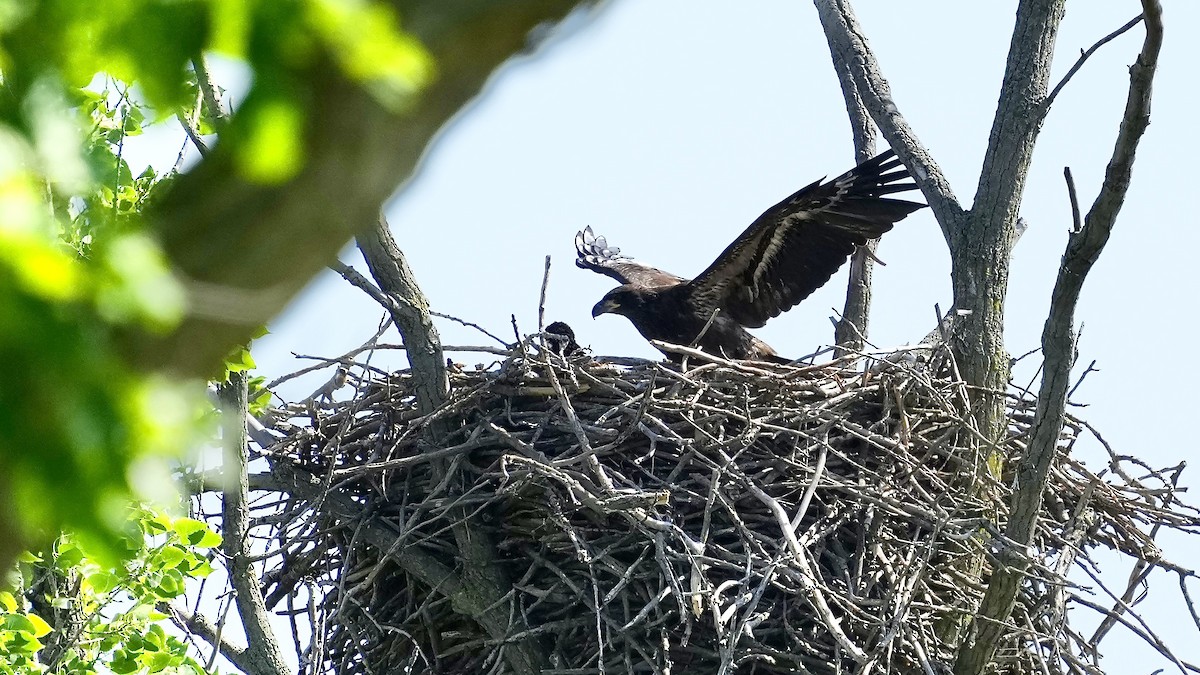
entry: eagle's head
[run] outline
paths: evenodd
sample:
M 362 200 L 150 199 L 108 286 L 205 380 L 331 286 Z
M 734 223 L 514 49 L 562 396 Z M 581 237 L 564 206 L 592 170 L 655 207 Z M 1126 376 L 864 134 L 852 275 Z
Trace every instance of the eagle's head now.
M 609 313 L 621 315 L 627 315 L 632 309 L 640 304 L 641 297 L 634 288 L 626 285 L 617 287 L 609 291 L 592 309 L 592 317 L 596 318 L 602 314 Z

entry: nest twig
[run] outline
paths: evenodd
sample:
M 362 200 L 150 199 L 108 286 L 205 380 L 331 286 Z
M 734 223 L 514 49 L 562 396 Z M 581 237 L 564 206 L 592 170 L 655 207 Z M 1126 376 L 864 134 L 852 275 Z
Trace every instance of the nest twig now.
M 320 601 L 308 610 L 316 634 L 301 656 L 307 672 L 506 672 L 502 651 L 509 642 L 533 640 L 549 662 L 548 673 L 690 672 L 695 673 L 942 673 L 973 614 L 991 569 L 1024 555 L 1032 562 L 996 666 L 1001 673 L 1098 673 L 1097 635 L 1081 636 L 1067 610 L 1087 607 L 1143 631 L 1127 600 L 1099 600 L 1066 579 L 1071 569 L 1095 570 L 1088 551 L 1099 545 L 1179 575 L 1185 594 L 1191 571 L 1164 560 L 1153 538 L 1162 527 L 1194 533 L 1200 524 L 1197 510 L 1178 501 L 1178 467 L 1158 471 L 1110 449 L 1110 468 L 1095 475 L 1069 454 L 1079 437 L 1100 435 L 1080 419 L 1068 418 L 1033 548 L 1010 547 L 1002 535 L 1012 476 L 990 474 L 983 459 L 990 449 L 962 413 L 967 392 L 940 351 L 881 361 L 864 371 L 850 369 L 851 358 L 803 368 L 736 363 L 695 355 L 684 369 L 658 362 L 619 367 L 582 356 L 565 360 L 525 342 L 491 369 L 452 369 L 451 401 L 432 415 L 418 415 L 408 373 L 355 369 L 348 378 L 358 395 L 326 407 L 296 406 L 274 412 L 285 438 L 263 452 L 279 472 L 307 476 L 307 491 L 293 490 L 270 521 L 280 545 L 267 576 L 268 601 L 279 601 L 303 577 Z M 497 557 L 512 588 L 503 608 L 526 629 L 498 641 L 395 556 L 418 552 L 458 573 L 450 516 L 463 513 L 497 544 Z M 1012 393 L 1006 464 L 1023 452 L 1035 401 Z M 429 468 L 431 458 L 448 461 L 467 488 L 455 490 Z M 431 447 L 425 430 L 435 419 L 450 434 Z M 1169 656 L 1169 650 L 1145 627 L 1145 639 Z

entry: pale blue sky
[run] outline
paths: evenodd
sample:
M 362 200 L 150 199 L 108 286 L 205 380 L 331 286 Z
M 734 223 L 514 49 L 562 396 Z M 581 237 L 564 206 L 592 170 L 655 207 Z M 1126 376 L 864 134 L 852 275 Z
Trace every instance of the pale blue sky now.
M 687 277 L 700 271 L 763 210 L 807 182 L 851 167 L 853 150 L 843 103 L 813 6 L 784 0 L 624 2 L 572 26 L 536 56 L 507 65 L 484 95 L 439 138 L 419 175 L 386 209 L 396 235 L 434 309 L 475 322 L 508 339 L 512 313 L 525 333 L 534 332 L 544 255 L 553 256 L 546 320 L 566 320 L 583 343 L 600 353 L 657 357 L 625 319 L 609 315 L 593 321 L 588 310 L 613 283 L 573 265 L 573 233 L 588 224 L 630 256 Z M 1196 326 L 1196 262 L 1195 170 L 1179 154 L 1191 155 L 1200 5 L 1192 0 L 1166 0 L 1166 35 L 1149 131 L 1141 146 L 1132 189 L 1108 248 L 1087 282 L 1078 315 L 1085 323 L 1080 362 L 1099 362 L 1076 398 L 1117 449 L 1162 467 L 1190 458 L 1196 447 L 1187 422 L 1194 396 L 1185 349 Z M 943 1 L 885 2 L 856 2 L 856 9 L 893 90 L 898 106 L 949 178 L 961 203 L 970 206 L 997 98 L 1016 3 Z M 1007 320 L 1009 350 L 1016 355 L 1036 347 L 1071 218 L 1061 168 L 1072 167 L 1085 210 L 1094 198 L 1112 147 L 1127 88 L 1127 69 L 1141 46 L 1139 27 L 1099 51 L 1059 97 L 1041 135 L 1022 211 L 1031 226 L 1015 250 Z M 900 223 L 880 244 L 870 338 L 881 347 L 918 341 L 934 325 L 934 304 L 950 305 L 948 254 L 936 223 L 926 210 Z M 383 312 L 363 294 L 326 272 L 277 320 L 253 352 L 268 378 L 300 368 L 290 352 L 335 356 L 371 336 Z M 831 341 L 830 310 L 843 304 L 844 272 L 814 296 L 757 333 L 785 355 L 802 356 Z M 1085 48 L 1141 11 L 1132 0 L 1077 0 L 1069 5 L 1055 59 L 1056 82 Z M 1196 630 L 1180 604 L 1176 580 L 1158 574 L 1149 599 L 1140 607 L 1183 659 L 1200 661 Z M 1109 637 L 1105 670 L 1114 675 L 1152 672 L 1169 664 L 1131 638 Z M 1200 547 L 1190 539 L 1167 541 L 1167 555 L 1185 566 L 1200 565 Z M 476 332 L 442 320 L 438 325 L 446 344 L 489 344 Z M 1121 587 L 1129 566 L 1109 564 L 1110 582 Z M 1101 466 L 1095 448 L 1079 449 L 1094 469 Z M 485 355 L 452 354 L 467 364 L 490 361 Z M 342 259 L 359 262 L 350 249 Z

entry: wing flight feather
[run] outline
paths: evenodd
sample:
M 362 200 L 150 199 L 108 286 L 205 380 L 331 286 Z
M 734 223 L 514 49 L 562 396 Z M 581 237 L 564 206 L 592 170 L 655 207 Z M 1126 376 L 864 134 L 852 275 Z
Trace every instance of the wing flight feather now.
M 858 246 L 889 231 L 896 222 L 926 205 L 883 196 L 917 188 L 891 149 L 828 182 L 815 181 L 764 212 L 701 274 L 689 283 L 690 295 L 701 311 L 718 309 L 746 327 L 761 327 L 769 319 L 793 307 L 829 280 Z

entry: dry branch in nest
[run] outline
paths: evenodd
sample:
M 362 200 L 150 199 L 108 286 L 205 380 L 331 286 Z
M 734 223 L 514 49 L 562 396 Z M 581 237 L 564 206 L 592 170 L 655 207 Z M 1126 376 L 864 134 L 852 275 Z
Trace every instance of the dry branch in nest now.
M 1070 449 L 1091 427 L 1069 418 L 1032 548 L 1009 547 L 1002 536 L 1012 477 L 995 480 L 979 460 L 987 454 L 969 419 L 961 417 L 967 391 L 941 350 L 913 352 L 855 371 L 848 360 L 792 368 L 694 358 L 684 368 L 656 363 L 619 367 L 580 356 L 565 360 L 527 341 L 490 368 L 452 370 L 451 402 L 430 416 L 418 415 L 408 373 L 353 368 L 349 380 L 358 395 L 327 407 L 295 406 L 273 412 L 284 438 L 262 452 L 272 464 L 272 477 L 258 477 L 259 488 L 285 493 L 287 508 L 269 517 L 280 552 L 268 560 L 266 596 L 277 603 L 302 581 L 316 587 L 316 604 L 306 611 L 316 636 L 301 655 L 305 672 L 372 673 L 411 672 L 462 673 L 507 672 L 503 649 L 531 642 L 551 673 L 946 673 L 958 631 L 969 624 L 991 569 L 1026 555 L 1033 561 L 998 657 L 997 673 L 1095 673 L 1096 636 L 1081 636 L 1069 608 L 1088 607 L 1134 627 L 1165 654 L 1167 647 L 1099 590 L 1066 581 L 1073 566 L 1094 573 L 1088 552 L 1098 545 L 1189 578 L 1193 573 L 1163 560 L 1152 536 L 1162 527 L 1194 533 L 1199 513 L 1176 498 L 1178 467 L 1158 472 L 1117 454 L 1101 476 L 1071 458 Z M 492 612 L 511 626 L 499 640 L 469 612 L 471 570 L 455 559 L 451 515 L 467 513 L 472 530 L 496 543 L 496 560 L 512 590 Z M 1009 395 L 1008 465 L 1022 453 L 1035 402 L 1025 395 Z M 431 445 L 426 432 L 435 421 L 450 434 Z M 448 463 L 458 482 L 430 469 L 433 459 Z

